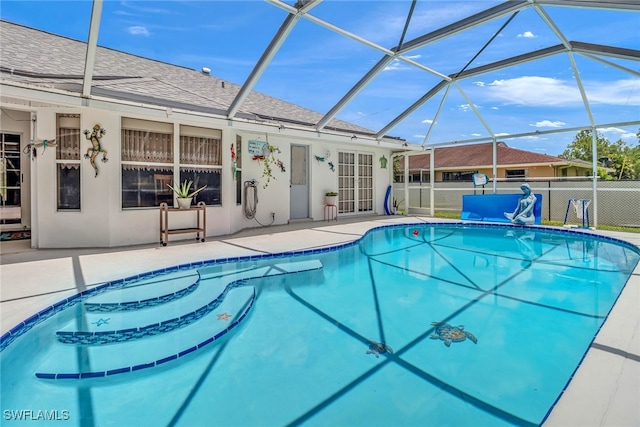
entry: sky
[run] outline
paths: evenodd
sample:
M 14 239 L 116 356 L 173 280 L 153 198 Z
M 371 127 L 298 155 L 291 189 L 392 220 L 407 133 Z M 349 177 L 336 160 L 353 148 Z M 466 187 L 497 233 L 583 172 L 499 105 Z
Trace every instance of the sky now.
M 598 132 L 612 142 L 622 140 L 632 147 L 639 143 L 636 134 L 640 128 L 640 60 L 633 61 L 601 56 L 602 61 L 578 53 L 556 55 L 456 81 L 439 92 L 386 134 L 404 139 L 412 144 L 438 144 L 482 138 L 489 142 L 491 133 L 512 147 L 557 156 L 573 141 L 578 131 L 562 131 L 591 124 L 574 72 L 577 68 Z M 388 49 L 491 7 L 502 2 L 485 0 L 465 1 L 418 0 L 402 38 L 412 2 L 408 0 L 381 1 L 361 0 L 325 0 L 311 10 L 310 16 L 355 35 L 349 38 L 306 18 L 300 19 L 253 89 L 324 114 L 328 111 L 385 55 L 375 46 Z M 232 1 L 128 1 L 104 0 L 98 45 L 197 70 L 207 67 L 214 76 L 238 84 L 244 83 L 288 13 L 267 1 L 236 0 Z M 447 75 L 561 43 L 559 39 L 534 8 L 528 8 L 516 14 L 506 26 L 509 15 L 406 53 L 405 60 L 393 59 L 336 117 L 378 132 L 442 80 L 439 74 Z M 543 11 L 568 40 L 640 50 L 640 11 L 616 11 L 544 6 Z M 0 15 L 2 19 L 86 42 L 92 6 L 91 0 L 60 1 L 1 0 Z M 537 132 L 542 134 L 516 138 L 510 136 Z M 632 126 L 614 126 L 609 124 L 635 122 Z

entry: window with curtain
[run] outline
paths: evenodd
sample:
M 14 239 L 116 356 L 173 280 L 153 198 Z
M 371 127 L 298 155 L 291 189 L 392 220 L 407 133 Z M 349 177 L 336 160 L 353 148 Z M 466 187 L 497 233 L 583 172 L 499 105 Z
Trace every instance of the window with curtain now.
M 122 118 L 121 148 L 122 170 L 122 208 L 153 207 L 163 202 L 173 205 L 173 192 L 167 185 L 173 183 L 173 161 L 174 157 L 173 140 L 173 124 L 126 118 Z
M 221 174 L 222 162 L 221 139 L 222 135 L 220 130 L 181 125 L 179 131 L 178 152 L 174 154 L 174 127 L 173 123 L 156 122 L 123 117 L 122 122 L 122 208 L 155 207 L 164 202 L 172 206 L 174 202 L 174 193 L 167 185 L 179 185 L 186 180 L 194 182 L 190 191 L 207 186 L 194 197 L 193 204 L 203 201 L 208 205 L 221 205 Z M 175 170 L 174 160 L 177 156 L 179 167 Z
M 81 144 L 80 114 L 58 114 L 56 117 L 56 185 L 57 211 L 77 211 L 81 209 L 80 178 L 81 155 L 80 157 Z
M 192 181 L 192 190 L 206 186 L 206 188 L 195 195 L 191 204 L 196 204 L 201 201 L 208 205 L 221 205 L 222 141 L 221 143 L 222 134 L 220 130 L 180 125 L 180 182 Z

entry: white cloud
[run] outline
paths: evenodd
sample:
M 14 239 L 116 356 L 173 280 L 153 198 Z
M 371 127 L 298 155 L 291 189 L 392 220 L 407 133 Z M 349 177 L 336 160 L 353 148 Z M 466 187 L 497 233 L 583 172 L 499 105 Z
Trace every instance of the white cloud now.
M 149 32 L 146 27 L 142 26 L 131 26 L 126 29 L 127 32 L 132 35 L 136 35 L 149 36 Z
M 601 132 L 614 133 L 619 133 L 621 134 L 627 132 L 624 130 L 619 128 L 613 127 L 608 127 L 606 128 L 597 128 L 597 131 Z
M 472 133 L 471 136 L 475 137 L 479 137 L 483 135 L 479 133 Z
M 482 90 L 487 99 L 493 101 L 500 101 L 507 105 L 523 105 L 531 107 L 562 107 L 584 105 L 575 81 L 571 81 L 537 76 L 524 76 L 516 78 L 496 80 L 485 86 Z M 619 80 L 615 81 L 583 81 L 588 100 L 592 104 L 621 105 L 640 105 L 640 91 L 637 91 L 637 83 L 633 80 Z
M 490 107 L 491 110 L 498 110 L 499 108 L 495 106 Z
M 637 133 L 626 130 L 620 128 L 612 127 L 609 127 L 605 128 L 597 128 L 597 131 L 602 133 L 605 134 L 613 134 L 618 135 L 617 137 L 624 140 L 629 139 L 634 139 L 636 138 L 636 134 Z
M 429 124 L 433 123 L 433 120 L 431 119 L 426 119 L 421 122 L 422 123 Z
M 403 61 L 396 59 L 394 59 L 385 67 L 383 71 L 393 71 L 410 69 L 411 66 L 407 64 Z
M 640 91 L 637 90 L 638 86 L 638 80 L 621 80 L 605 82 L 584 81 L 585 91 L 590 103 L 596 104 L 619 105 L 640 105 Z
M 479 82 L 474 82 L 475 85 L 479 87 L 484 87 L 485 85 L 485 83 L 481 81 L 477 81 Z
M 458 106 L 459 109 L 464 112 L 470 111 L 472 110 L 470 105 L 468 104 L 462 104 Z M 475 104 L 473 104 L 473 106 L 475 109 L 479 109 L 479 106 Z
M 537 122 L 535 124 L 531 124 L 528 126 L 539 127 L 537 128 L 543 127 L 547 127 L 558 128 L 563 126 L 567 124 L 566 123 L 558 120 L 554 121 L 547 120 L 544 120 Z
M 518 38 L 535 38 L 538 36 L 534 35 L 531 31 L 524 31 L 526 32 L 517 35 Z

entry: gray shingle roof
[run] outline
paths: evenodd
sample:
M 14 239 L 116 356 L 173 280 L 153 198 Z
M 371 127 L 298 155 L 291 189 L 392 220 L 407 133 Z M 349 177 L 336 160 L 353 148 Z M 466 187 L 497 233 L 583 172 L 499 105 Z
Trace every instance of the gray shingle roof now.
M 98 46 L 96 53 L 92 94 L 128 100 L 139 100 L 152 104 L 195 111 L 202 111 L 223 115 L 239 92 L 241 86 L 195 70 L 145 58 Z M 13 81 L 36 86 L 53 87 L 74 92 L 81 92 L 86 52 L 86 43 L 8 22 L 0 19 L 0 75 L 3 81 Z M 294 123 L 313 127 L 324 115 L 256 91 L 252 91 L 242 105 L 238 115 L 243 117 Z M 361 134 L 374 135 L 374 131 L 344 121 L 333 119 L 326 128 Z

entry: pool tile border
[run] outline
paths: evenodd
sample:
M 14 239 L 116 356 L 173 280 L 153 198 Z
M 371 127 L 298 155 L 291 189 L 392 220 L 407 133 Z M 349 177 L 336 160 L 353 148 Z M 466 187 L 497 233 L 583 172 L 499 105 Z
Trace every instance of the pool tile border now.
M 0 353 L 16 339 L 43 321 L 63 310 L 100 293 L 118 287 L 122 287 L 131 282 L 153 277 L 157 275 L 186 270 L 196 267 L 203 267 L 226 263 L 300 256 L 318 253 L 325 253 L 335 251 L 358 244 L 361 240 L 374 231 L 390 228 L 429 227 L 460 227 L 518 229 L 540 230 L 552 233 L 583 234 L 598 240 L 602 240 L 612 242 L 640 253 L 640 248 L 632 243 L 614 237 L 598 235 L 582 229 L 567 229 L 553 228 L 545 226 L 520 226 L 509 224 L 473 222 L 437 222 L 420 221 L 411 223 L 390 224 L 372 227 L 361 236 L 349 242 L 317 248 L 293 251 L 221 258 L 177 265 L 106 282 L 62 300 L 44 309 L 18 324 L 0 337 Z

